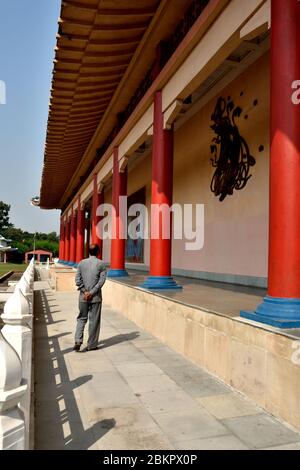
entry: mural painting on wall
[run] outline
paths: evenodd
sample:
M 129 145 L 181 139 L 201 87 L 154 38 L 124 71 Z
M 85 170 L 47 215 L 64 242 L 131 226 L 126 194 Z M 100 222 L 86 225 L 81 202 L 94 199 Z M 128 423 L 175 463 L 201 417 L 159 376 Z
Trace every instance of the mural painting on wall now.
M 244 188 L 251 176 L 250 171 L 251 167 L 255 165 L 256 161 L 251 154 L 247 143 L 240 133 L 235 120 L 241 116 L 242 110 L 239 106 L 235 106 L 233 100 L 229 97 L 225 99 L 221 97 L 218 100 L 211 118 L 213 123 L 211 127 L 216 135 L 212 140 L 211 149 L 212 156 L 211 161 L 215 171 L 211 183 L 211 190 L 222 202 L 228 195 L 232 195 L 234 190 L 240 190 Z
M 136 215 L 140 216 L 140 212 L 133 216 L 128 216 L 128 221 L 127 219 L 129 236 L 126 241 L 126 251 L 125 258 L 127 262 L 142 263 L 144 262 L 144 242 L 143 238 L 135 233 L 131 233 L 130 225 L 136 218 Z M 127 197 L 127 201 L 128 207 L 132 207 L 135 204 L 146 204 L 146 188 L 144 187 Z M 142 216 L 141 218 L 141 223 L 136 227 L 137 233 L 143 233 L 143 227 L 140 225 L 145 223 Z

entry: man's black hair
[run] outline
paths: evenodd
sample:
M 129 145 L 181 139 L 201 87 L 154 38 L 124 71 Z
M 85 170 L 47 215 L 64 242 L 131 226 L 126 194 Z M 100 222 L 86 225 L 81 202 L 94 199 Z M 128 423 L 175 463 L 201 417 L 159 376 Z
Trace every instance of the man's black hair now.
M 89 250 L 89 254 L 92 256 L 98 256 L 100 250 L 99 245 L 95 244 L 91 244 L 93 245 L 90 245 Z

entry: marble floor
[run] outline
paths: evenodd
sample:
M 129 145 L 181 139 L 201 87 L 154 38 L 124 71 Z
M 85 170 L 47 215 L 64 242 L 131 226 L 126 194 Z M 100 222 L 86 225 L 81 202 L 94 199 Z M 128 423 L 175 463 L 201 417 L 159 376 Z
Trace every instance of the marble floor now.
M 202 309 L 232 317 L 240 315 L 240 310 L 253 310 L 259 304 L 266 293 L 265 289 L 253 287 L 242 286 L 226 283 L 196 279 L 180 276 L 174 276 L 174 278 L 183 288 L 179 290 L 157 291 L 158 294 L 184 304 L 199 307 Z M 147 273 L 134 270 L 129 271 L 130 277 L 120 278 L 119 281 L 136 287 L 140 286 L 147 277 Z
M 51 291 L 47 280 L 35 282 L 35 338 L 34 345 L 35 367 L 35 449 L 94 449 L 99 450 L 178 449 L 182 450 L 221 449 L 300 449 L 300 434 L 274 418 L 241 395 L 183 357 L 121 315 L 104 305 L 103 309 L 99 350 L 86 353 L 75 353 L 72 349 L 77 310 L 77 294 Z

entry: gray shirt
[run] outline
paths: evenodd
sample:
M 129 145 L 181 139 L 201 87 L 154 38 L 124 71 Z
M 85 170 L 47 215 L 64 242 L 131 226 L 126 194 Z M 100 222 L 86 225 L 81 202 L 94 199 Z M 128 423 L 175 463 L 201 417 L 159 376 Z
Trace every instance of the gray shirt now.
M 101 289 L 106 279 L 106 268 L 103 262 L 94 256 L 90 256 L 90 257 L 83 260 L 79 263 L 76 274 L 75 281 L 77 287 L 80 292 L 79 302 L 85 302 L 83 295 L 86 291 L 92 293 L 92 298 L 91 302 L 95 303 L 102 301 L 102 296 Z

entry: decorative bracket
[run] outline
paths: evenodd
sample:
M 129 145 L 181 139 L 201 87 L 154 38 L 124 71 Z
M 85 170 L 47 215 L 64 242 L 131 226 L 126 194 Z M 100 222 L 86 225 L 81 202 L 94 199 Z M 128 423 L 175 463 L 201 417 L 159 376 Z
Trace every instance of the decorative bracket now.
M 125 155 L 119 160 L 119 172 L 122 173 L 124 172 L 127 166 L 129 158 L 129 156 Z
M 102 182 L 98 183 L 97 188 L 98 193 L 101 194 L 104 189 L 104 183 L 101 181 Z
M 178 116 L 181 112 L 184 105 L 183 101 L 181 100 L 175 100 L 167 109 L 164 113 L 164 129 L 170 130 L 172 125 L 175 121 Z
M 147 136 L 151 137 L 152 135 L 153 137 L 154 132 L 153 125 L 151 125 L 151 126 L 147 131 Z
M 243 27 L 240 32 L 240 38 L 244 40 L 251 40 L 260 34 L 266 32 L 271 26 L 271 4 L 270 0 L 267 0 L 261 7 Z

